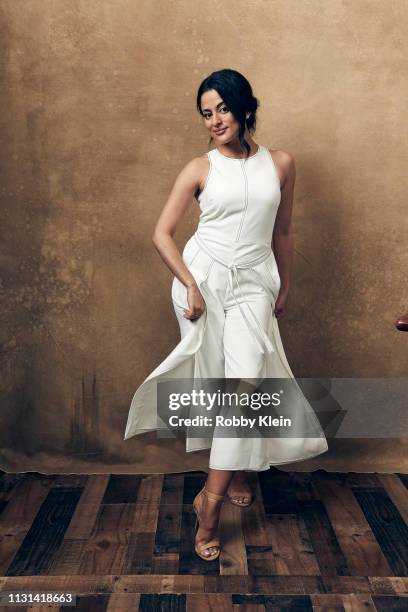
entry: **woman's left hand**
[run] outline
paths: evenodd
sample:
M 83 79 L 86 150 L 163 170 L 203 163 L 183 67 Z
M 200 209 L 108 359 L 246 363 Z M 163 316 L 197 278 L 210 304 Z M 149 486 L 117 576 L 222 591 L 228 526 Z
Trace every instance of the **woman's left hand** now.
M 275 303 L 274 309 L 274 313 L 277 319 L 281 318 L 284 314 L 286 310 L 286 304 L 288 296 L 288 292 L 286 291 L 279 292 L 279 293 Z

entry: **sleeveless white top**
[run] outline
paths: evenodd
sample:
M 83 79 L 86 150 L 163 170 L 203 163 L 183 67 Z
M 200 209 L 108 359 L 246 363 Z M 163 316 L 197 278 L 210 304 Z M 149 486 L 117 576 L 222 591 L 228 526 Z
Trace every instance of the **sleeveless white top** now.
M 238 267 L 248 267 L 264 259 L 270 254 L 272 236 L 276 215 L 281 198 L 280 181 L 277 169 L 270 153 L 266 147 L 259 145 L 257 152 L 248 158 L 238 159 L 225 156 L 216 148 L 207 153 L 210 164 L 209 172 L 203 189 L 198 197 L 201 213 L 195 236 L 202 248 L 206 247 L 208 253 L 218 261 L 227 266 L 234 264 Z

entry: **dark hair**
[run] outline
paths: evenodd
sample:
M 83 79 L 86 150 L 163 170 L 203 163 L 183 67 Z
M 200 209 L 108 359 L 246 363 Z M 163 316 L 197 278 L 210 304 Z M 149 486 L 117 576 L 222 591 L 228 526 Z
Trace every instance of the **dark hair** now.
M 200 114 L 204 117 L 201 106 L 201 98 L 204 92 L 214 89 L 216 90 L 230 110 L 236 120 L 239 124 L 239 140 L 242 148 L 246 150 L 249 156 L 250 150 L 250 146 L 244 137 L 246 127 L 251 131 L 255 131 L 256 127 L 256 113 L 257 109 L 260 105 L 259 101 L 253 94 L 251 86 L 247 79 L 237 71 L 232 69 L 222 69 L 212 73 L 203 80 L 198 89 L 197 96 L 197 108 Z M 210 145 L 213 139 L 211 136 L 208 144 Z M 249 111 L 250 115 L 247 120 L 246 115 Z

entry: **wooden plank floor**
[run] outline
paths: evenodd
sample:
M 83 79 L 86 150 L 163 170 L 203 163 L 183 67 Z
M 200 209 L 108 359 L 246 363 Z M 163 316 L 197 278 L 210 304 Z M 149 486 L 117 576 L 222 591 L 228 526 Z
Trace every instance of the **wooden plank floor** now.
M 208 610 L 245 612 L 276 611 L 408 611 L 408 479 L 406 475 L 386 474 L 329 473 L 322 470 L 313 473 L 285 472 L 274 469 L 250 475 L 256 498 L 251 508 L 239 509 L 226 502 L 223 506 L 221 525 L 222 553 L 218 561 L 210 563 L 200 560 L 193 551 L 194 523 L 192 500 L 205 481 L 205 473 L 157 475 L 87 475 L 47 476 L 35 473 L 1 474 L 0 493 L 0 578 L 2 591 L 72 591 L 78 596 L 75 610 L 118 612 L 141 611 L 203 612 Z M 0 607 L 0 610 L 68 610 L 64 607 Z

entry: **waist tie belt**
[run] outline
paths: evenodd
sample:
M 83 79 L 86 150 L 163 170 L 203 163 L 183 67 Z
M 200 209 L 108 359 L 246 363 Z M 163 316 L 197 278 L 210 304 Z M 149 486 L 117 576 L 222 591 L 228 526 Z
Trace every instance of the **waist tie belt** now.
M 261 263 L 270 256 L 270 251 L 247 262 L 227 263 L 213 253 L 199 236 L 195 232 L 194 237 L 198 245 L 208 256 L 228 269 L 228 281 L 230 290 L 234 300 L 238 306 L 244 320 L 249 330 L 255 337 L 261 349 L 262 353 L 273 353 L 275 350 L 269 338 L 249 304 L 245 299 L 239 283 L 238 274 L 238 269 L 251 269 L 253 273 L 257 276 L 261 285 L 268 295 L 270 290 L 266 286 L 260 274 L 251 267 Z M 241 299 L 246 305 L 256 325 L 252 325 L 239 301 L 236 296 L 234 288 L 234 279 Z

